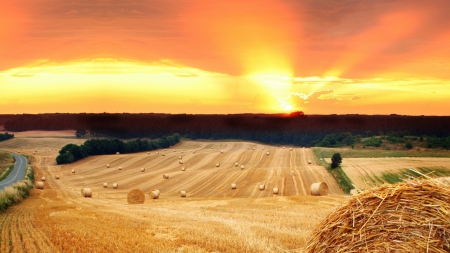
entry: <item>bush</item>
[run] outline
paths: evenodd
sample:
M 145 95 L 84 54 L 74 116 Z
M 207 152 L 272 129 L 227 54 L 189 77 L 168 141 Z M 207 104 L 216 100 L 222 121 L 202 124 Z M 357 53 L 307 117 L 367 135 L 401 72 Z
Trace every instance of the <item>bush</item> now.
M 407 142 L 405 145 L 405 148 L 410 149 L 414 148 L 413 147 L 411 142 Z
M 331 159 L 332 161 L 331 165 L 331 169 L 332 167 L 333 169 L 339 166 L 342 162 L 342 158 L 340 154 L 341 153 L 337 153 L 333 154 L 333 155 Z

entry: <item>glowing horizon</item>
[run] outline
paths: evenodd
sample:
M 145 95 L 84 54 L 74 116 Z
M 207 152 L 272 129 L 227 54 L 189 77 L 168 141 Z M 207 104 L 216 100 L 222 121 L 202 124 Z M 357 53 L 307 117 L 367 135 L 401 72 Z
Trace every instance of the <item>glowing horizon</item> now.
M 421 115 L 450 115 L 450 63 L 450 33 L 446 28 L 450 23 L 445 11 L 449 5 L 444 0 L 434 0 L 427 4 L 409 4 L 402 1 L 347 3 L 313 3 L 306 1 L 277 0 L 245 1 L 232 0 L 225 3 L 197 3 L 153 0 L 145 3 L 112 3 L 104 2 L 56 3 L 51 0 L 45 0 L 40 8 L 35 8 L 38 3 L 33 1 L 28 5 L 10 1 L 0 11 L 0 109 L 2 114 L 68 112 L 134 112 L 218 114 L 245 113 L 279 113 L 302 110 L 307 114 L 390 114 Z

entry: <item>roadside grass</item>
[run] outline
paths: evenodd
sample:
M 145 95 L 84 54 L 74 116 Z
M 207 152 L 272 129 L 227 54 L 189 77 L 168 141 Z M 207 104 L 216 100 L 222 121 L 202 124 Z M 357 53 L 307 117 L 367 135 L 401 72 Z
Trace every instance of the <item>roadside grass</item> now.
M 344 193 L 349 194 L 352 189 L 354 189 L 353 183 L 350 179 L 342 169 L 341 166 L 339 166 L 333 169 L 331 167 L 331 163 L 327 163 L 323 158 L 321 151 L 321 148 L 311 148 L 318 159 L 320 165 L 326 168 L 326 169 L 333 177 L 344 192 Z M 330 158 L 333 155 L 331 154 Z
M 318 158 L 331 158 L 334 153 L 340 153 L 343 158 L 368 158 L 391 157 L 450 157 L 450 152 L 445 150 L 436 149 L 423 151 L 412 149 L 414 150 L 394 150 L 372 149 L 361 149 L 339 148 L 330 148 L 314 147 L 313 149 L 316 154 Z
M 31 167 L 28 165 L 24 180 L 18 182 L 12 185 L 5 188 L 0 193 L 0 213 L 2 213 L 10 206 L 14 204 L 19 203 L 29 195 L 29 191 L 33 188 L 34 178 L 34 173 Z
M 419 167 L 414 169 L 415 170 L 421 173 L 421 174 L 416 173 L 407 168 L 400 170 L 399 171 L 394 173 L 392 172 L 384 172 L 381 176 L 383 181 L 393 184 L 400 182 L 401 182 L 405 179 L 412 178 L 417 178 L 424 177 L 420 174 L 426 175 L 432 178 L 442 177 L 446 177 L 450 176 L 450 172 L 447 168 L 439 167 Z
M 6 168 L 4 168 L 5 166 L 0 167 L 0 181 L 2 181 L 8 177 L 11 172 L 14 168 L 14 165 L 8 165 L 10 166 L 6 166 Z

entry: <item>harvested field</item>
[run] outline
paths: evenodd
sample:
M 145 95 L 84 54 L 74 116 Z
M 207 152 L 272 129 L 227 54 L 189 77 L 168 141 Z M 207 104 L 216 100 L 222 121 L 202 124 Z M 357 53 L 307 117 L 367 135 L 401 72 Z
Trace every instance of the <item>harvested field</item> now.
M 269 157 L 257 144 L 245 142 L 203 142 L 187 141 L 175 146 L 177 152 L 167 148 L 166 156 L 157 155 L 158 152 L 99 156 L 90 157 L 69 165 L 55 165 L 57 151 L 44 155 L 40 152 L 31 156 L 36 178 L 47 177 L 44 190 L 32 190 L 29 197 L 20 204 L 11 207 L 0 217 L 1 233 L 0 252 L 181 252 L 287 252 L 298 252 L 304 249 L 312 231 L 322 219 L 345 200 L 342 192 L 323 167 L 313 164 L 307 166 L 307 157 L 313 155 L 309 149 L 284 150 L 278 147 L 264 146 L 271 152 Z M 157 188 L 162 192 L 158 199 L 149 198 L 143 205 L 127 205 L 127 193 L 134 188 L 140 188 L 145 194 Z M 308 196 L 310 183 L 324 180 L 330 187 L 330 196 L 318 197 Z M 33 138 L 13 138 L 30 147 L 31 155 L 36 143 Z M 179 151 L 184 151 L 183 159 L 189 170 L 181 171 L 178 162 Z M 92 198 L 84 198 L 79 194 L 82 188 L 92 188 Z M 50 140 L 57 146 L 71 143 L 69 139 Z M 121 186 L 117 189 L 103 188 L 105 182 L 111 184 L 116 182 Z M 0 144 L 0 149 L 6 149 L 4 145 L 17 145 L 8 140 Z M 235 162 L 247 165 L 245 170 L 233 166 Z M 179 198 L 179 190 L 186 190 L 187 198 Z M 266 184 L 267 191 L 258 191 L 259 184 Z M 271 190 L 275 187 L 279 187 L 279 194 L 275 196 Z M 162 174 L 170 174 L 170 180 L 163 179 Z M 239 187 L 231 189 L 231 183 L 236 183 Z M 139 172 L 142 167 L 146 167 L 146 173 Z M 59 180 L 54 179 L 56 174 L 61 176 Z M 112 168 L 104 167 L 109 162 Z M 220 163 L 221 167 L 215 167 L 215 163 Z M 224 153 L 216 152 L 223 149 Z M 117 170 L 120 165 L 123 169 Z
M 419 157 L 401 157 L 397 158 L 344 158 L 341 166 L 342 168 L 356 186 L 361 189 L 367 188 L 371 188 L 375 186 L 380 185 L 389 180 L 389 175 L 396 175 L 406 179 L 410 175 L 415 175 L 407 169 L 411 168 L 420 171 L 420 168 L 427 168 L 427 171 L 436 171 L 435 176 L 438 177 L 444 176 L 447 171 L 450 175 L 450 158 L 439 158 L 431 157 L 433 158 Z M 444 175 L 436 172 L 442 172 Z

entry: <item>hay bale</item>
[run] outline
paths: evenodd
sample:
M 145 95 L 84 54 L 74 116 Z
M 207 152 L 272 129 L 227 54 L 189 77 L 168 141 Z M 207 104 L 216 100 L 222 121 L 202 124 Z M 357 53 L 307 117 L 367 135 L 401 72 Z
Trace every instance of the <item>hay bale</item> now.
M 148 156 L 150 153 L 151 152 L 147 152 Z
M 182 157 L 181 156 L 178 157 L 181 161 Z
M 41 179 L 41 181 L 46 181 L 46 177 L 44 175 Z
M 108 183 L 103 183 L 103 188 L 108 188 Z
M 162 156 L 165 156 L 164 152 L 163 154 L 162 152 Z
M 73 173 L 75 173 L 75 170 L 70 171 Z
M 37 182 L 36 183 L 36 188 L 39 189 L 44 189 L 44 183 L 45 182 L 39 181 Z
M 307 244 L 307 252 L 450 252 L 450 246 L 448 241 L 450 230 L 450 188 L 448 184 L 432 180 L 410 180 L 396 184 L 385 184 L 377 188 L 369 189 L 351 198 L 344 204 L 328 215 L 316 228 Z
M 145 172 L 145 168 L 141 168 L 141 172 Z
M 274 189 L 273 187 L 273 194 L 278 194 L 279 192 L 279 188 L 275 187 Z
M 186 197 L 186 191 L 180 191 L 179 194 L 180 197 Z
M 311 184 L 310 188 L 310 192 L 312 196 L 324 196 L 328 194 L 328 187 L 326 183 L 324 182 L 318 182 Z
M 265 150 L 265 147 L 262 147 L 262 150 Z
M 294 149 L 290 148 L 290 152 L 291 151 Z
M 82 187 L 81 192 L 82 197 L 90 197 L 88 198 L 92 197 L 92 192 L 90 188 L 83 188 Z
M 241 165 L 240 168 L 242 170 L 244 170 L 245 166 L 243 165 Z
M 163 177 L 165 179 L 169 179 L 169 175 L 168 174 L 164 174 Z
M 109 168 L 110 168 L 110 164 L 107 164 L 106 167 Z
M 116 155 L 119 155 L 120 153 L 121 152 L 116 152 Z
M 186 167 L 182 167 L 182 169 L 180 170 L 185 171 L 186 169 Z
M 308 164 L 312 164 L 312 162 L 309 158 L 308 163 Z
M 159 152 L 156 152 L 156 154 L 159 154 Z
M 235 167 L 238 167 L 239 165 L 240 164 L 236 162 L 235 165 Z
M 231 189 L 236 189 L 236 183 L 232 183 L 231 185 Z
M 283 149 L 285 149 L 284 145 L 282 148 Z
M 123 167 L 119 166 L 118 170 L 122 170 L 122 168 Z
M 117 189 L 118 187 L 118 183 L 113 183 L 113 189 Z
M 145 201 L 145 195 L 143 191 L 139 189 L 133 189 L 129 191 L 127 195 L 127 200 L 128 204 L 143 204 Z
M 259 184 L 259 190 L 263 191 L 264 189 L 265 191 L 265 184 L 261 184 L 260 186 Z
M 59 175 L 55 175 L 55 179 L 60 179 L 60 176 Z
M 180 160 L 179 163 L 179 164 L 183 164 L 184 162 Z
M 220 163 L 216 163 L 216 167 L 220 167 Z
M 158 199 L 160 195 L 160 191 L 157 189 L 150 191 L 149 196 L 151 199 Z
M 267 157 L 270 153 L 268 152 L 266 152 Z

